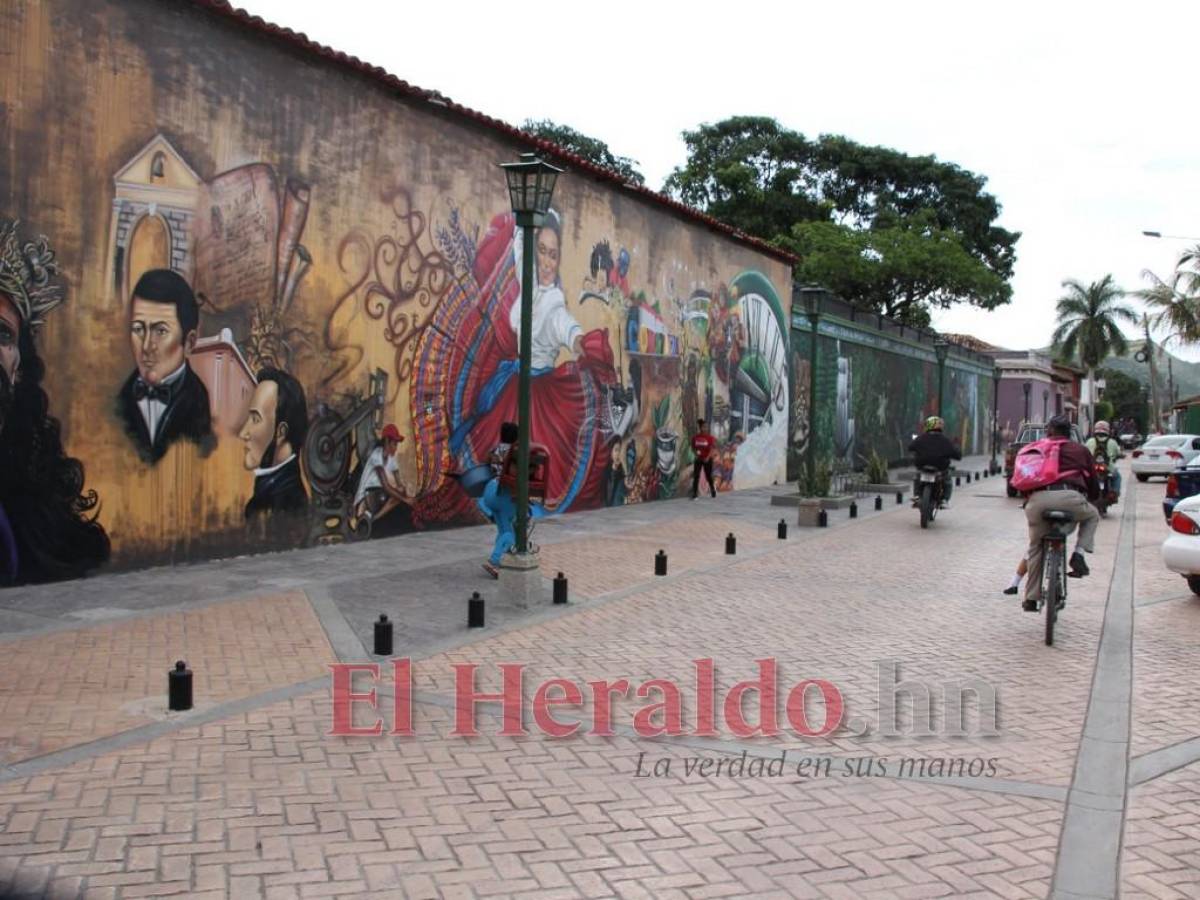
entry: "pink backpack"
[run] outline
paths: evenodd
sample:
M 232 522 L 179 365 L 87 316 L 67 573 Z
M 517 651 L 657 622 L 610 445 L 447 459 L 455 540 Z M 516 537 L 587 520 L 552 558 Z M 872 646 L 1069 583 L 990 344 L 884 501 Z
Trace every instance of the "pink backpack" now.
M 1065 441 L 1061 439 L 1043 439 L 1031 443 L 1020 450 L 1015 459 L 1011 482 L 1012 487 L 1019 492 L 1029 492 L 1055 483 L 1066 473 L 1060 470 L 1060 448 Z

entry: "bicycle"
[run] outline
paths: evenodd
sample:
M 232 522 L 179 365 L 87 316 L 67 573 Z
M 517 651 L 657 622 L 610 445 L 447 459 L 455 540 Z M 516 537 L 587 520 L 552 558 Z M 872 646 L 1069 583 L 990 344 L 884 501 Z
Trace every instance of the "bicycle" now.
M 1051 524 L 1050 530 L 1042 539 L 1043 568 L 1042 603 L 1045 611 L 1045 645 L 1052 645 L 1055 624 L 1059 611 L 1064 608 L 1067 594 L 1067 541 L 1075 523 L 1074 516 L 1069 512 L 1058 510 L 1045 510 L 1042 515 L 1043 520 Z

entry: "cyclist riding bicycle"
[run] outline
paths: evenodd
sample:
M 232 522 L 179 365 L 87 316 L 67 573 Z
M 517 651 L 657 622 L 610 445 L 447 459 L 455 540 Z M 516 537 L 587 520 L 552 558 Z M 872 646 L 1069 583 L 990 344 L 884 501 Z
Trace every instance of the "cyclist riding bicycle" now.
M 913 440 L 907 449 L 914 456 L 917 469 L 924 467 L 935 467 L 941 472 L 942 490 L 942 501 L 939 508 L 948 509 L 951 497 L 953 483 L 946 475 L 952 460 L 962 460 L 961 451 L 943 434 L 944 422 L 940 416 L 930 416 L 924 423 L 925 433 Z M 919 474 L 914 480 L 914 492 L 913 505 L 918 506 L 921 488 Z
M 1082 552 L 1093 553 L 1094 537 L 1099 521 L 1099 514 L 1089 500 L 1099 497 L 1099 489 L 1093 466 L 1093 458 L 1087 447 L 1069 439 L 1071 426 L 1065 416 L 1055 416 L 1046 424 L 1046 440 L 1063 442 L 1058 451 L 1058 478 L 1054 482 L 1029 492 L 1024 507 L 1028 524 L 1029 544 L 1027 555 L 1028 574 L 1023 605 L 1025 611 L 1037 612 L 1042 590 L 1043 560 L 1042 541 L 1053 525 L 1043 519 L 1043 513 L 1051 510 L 1069 512 L 1079 528 L 1075 550 L 1070 559 L 1070 577 L 1081 578 L 1090 573 Z
M 1104 421 L 1098 421 L 1093 428 L 1093 436 L 1087 440 L 1086 446 L 1094 458 L 1100 453 L 1104 454 L 1107 460 L 1111 491 L 1119 497 L 1121 489 L 1121 477 L 1116 465 L 1116 461 L 1121 455 L 1121 450 L 1118 442 L 1111 437 L 1109 424 Z

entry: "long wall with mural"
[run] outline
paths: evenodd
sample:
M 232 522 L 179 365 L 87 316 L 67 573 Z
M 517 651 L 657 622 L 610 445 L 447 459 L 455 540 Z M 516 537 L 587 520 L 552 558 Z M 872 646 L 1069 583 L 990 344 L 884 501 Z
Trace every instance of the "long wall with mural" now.
M 907 448 L 927 417 L 938 413 L 938 364 L 932 345 L 886 333 L 863 322 L 827 315 L 818 319 L 815 437 L 814 457 L 833 466 L 861 468 L 873 452 L 894 464 L 910 459 Z M 952 347 L 945 362 L 942 413 L 946 434 L 960 446 L 964 455 L 992 453 L 994 383 L 992 362 Z M 806 314 L 794 309 L 791 340 L 792 424 L 788 457 L 789 477 L 796 478 L 808 453 L 811 377 L 812 327 Z
M 42 581 L 116 568 L 352 540 L 481 519 L 473 496 L 505 423 L 515 419 L 520 245 L 498 165 L 525 149 L 514 136 L 436 100 L 402 95 L 372 77 L 187 0 L 16 0 L 0 22 L 0 53 L 6 61 L 0 163 L 0 584 Z M 535 237 L 532 438 L 550 453 L 541 514 L 672 498 L 685 491 L 696 419 L 709 419 L 719 443 L 715 473 L 721 490 L 784 479 L 790 423 L 790 270 L 785 260 L 594 174 L 567 171 L 555 192 L 553 214 Z

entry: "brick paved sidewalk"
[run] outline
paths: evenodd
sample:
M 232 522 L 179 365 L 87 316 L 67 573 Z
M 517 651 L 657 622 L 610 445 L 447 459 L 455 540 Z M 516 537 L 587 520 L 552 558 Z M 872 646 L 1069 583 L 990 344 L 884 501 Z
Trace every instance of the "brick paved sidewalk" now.
M 1073 582 L 1054 648 L 1041 642 L 1041 621 L 1000 593 L 1022 551 L 1023 515 L 996 478 L 957 491 L 954 508 L 923 532 L 908 508 L 837 519 L 829 530 L 796 530 L 780 543 L 765 493 L 724 496 L 714 503 L 654 504 L 623 523 L 610 515 L 572 517 L 539 532 L 547 574 L 562 568 L 572 580 L 573 605 L 524 617 L 498 609 L 492 627 L 473 635 L 447 615 L 416 656 L 416 737 L 330 738 L 332 708 L 325 678 L 311 682 L 333 655 L 360 660 L 367 602 L 384 603 L 385 563 L 363 560 L 371 589 L 303 579 L 284 594 L 143 615 L 102 625 L 65 626 L 0 644 L 21 651 L 0 657 L 0 701 L 22 710 L 13 673 L 33 671 L 32 656 L 142 643 L 144 658 L 100 684 L 64 688 L 53 712 L 21 723 L 35 755 L 76 732 L 106 739 L 0 769 L 0 894 L 61 897 L 588 896 L 1013 897 L 1128 896 L 1196 897 L 1197 832 L 1195 812 L 1200 735 L 1190 698 L 1199 686 L 1187 640 L 1200 602 L 1163 574 L 1154 554 L 1163 535 L 1158 484 L 1137 485 L 1100 530 L 1090 578 Z M 451 736 L 454 664 L 476 663 L 480 689 L 496 688 L 499 662 L 525 661 L 527 693 L 540 678 L 677 678 L 690 691 L 693 659 L 714 658 L 722 688 L 755 674 L 755 659 L 776 658 L 784 685 L 819 676 L 837 684 L 856 723 L 876 726 L 865 736 L 845 728 L 824 739 L 741 738 L 723 726 L 716 738 L 643 738 L 628 726 L 645 699 L 619 704 L 614 737 L 502 737 L 496 708 L 484 709 L 477 738 Z M 998 735 L 919 737 L 905 708 L 892 738 L 879 731 L 878 671 L 894 662 L 911 690 L 951 682 L 993 686 L 999 695 Z M 149 645 L 191 619 L 208 638 L 191 645 L 203 715 L 126 733 L 112 711 L 149 694 L 175 651 Z M 1112 647 L 1123 601 L 1134 626 L 1126 651 L 1126 744 L 1099 743 L 1097 647 Z M 992 777 L 899 777 L 899 762 L 994 759 Z M 1111 830 L 1079 843 L 1088 810 L 1107 804 L 1127 809 L 1119 881 Z M 1107 749 L 1124 746 L 1132 786 L 1114 799 L 1095 793 Z M 452 571 L 474 548 L 450 534 L 444 544 L 416 540 L 425 561 L 442 552 Z M 743 758 L 761 766 L 760 775 L 700 774 Z M 665 543 L 672 557 L 670 578 L 649 576 L 653 552 Z M 274 605 L 287 605 L 289 645 L 273 644 Z M 400 600 L 417 583 L 452 589 L 454 581 L 429 582 L 418 566 L 397 587 Z M 945 701 L 935 689 L 933 731 L 946 731 Z M 1067 892 L 1111 871 L 1111 888 Z M 764 765 L 786 751 L 790 766 L 775 776 Z M 724 556 L 724 533 L 738 533 L 739 555 Z M 54 694 L 49 675 L 36 692 Z

